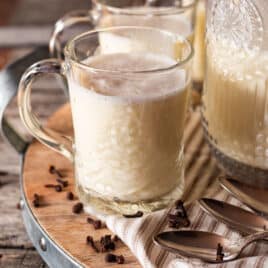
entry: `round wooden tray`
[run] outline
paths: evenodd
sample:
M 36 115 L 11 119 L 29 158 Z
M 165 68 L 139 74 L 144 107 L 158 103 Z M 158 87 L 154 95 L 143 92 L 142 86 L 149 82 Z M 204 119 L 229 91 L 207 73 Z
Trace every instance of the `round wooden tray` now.
M 106 263 L 104 259 L 105 254 L 101 253 L 95 253 L 86 243 L 86 235 L 92 235 L 95 240 L 110 232 L 107 228 L 96 230 L 86 221 L 88 215 L 84 214 L 80 214 L 76 215 L 72 213 L 72 207 L 78 200 L 68 201 L 65 194 L 69 191 L 74 192 L 73 168 L 70 162 L 62 156 L 45 147 L 37 141 L 33 141 L 29 146 L 24 156 L 22 166 L 22 211 L 27 231 L 34 245 L 50 267 L 109 267 L 112 265 Z M 186 155 L 186 180 L 187 186 L 185 194 L 189 202 L 197 198 L 204 193 L 205 189 L 210 185 L 214 183 L 214 178 L 219 172 L 215 162 L 210 156 L 209 150 L 203 139 L 203 134 L 200 125 L 200 117 L 198 112 L 192 112 L 187 121 L 185 133 Z M 67 104 L 60 109 L 49 119 L 48 123 L 49 127 L 66 134 L 72 134 L 72 128 L 70 106 Z M 53 189 L 44 187 L 45 184 L 52 183 L 56 183 L 56 176 L 49 173 L 49 169 L 50 165 L 55 165 L 58 169 L 62 170 L 66 173 L 69 186 L 62 192 L 58 193 Z M 134 256 L 121 241 L 114 253 L 124 255 L 126 261 L 123 267 L 140 267 L 140 265 Z M 39 194 L 42 198 L 41 203 L 41 207 L 37 208 L 32 206 L 33 197 L 35 193 Z

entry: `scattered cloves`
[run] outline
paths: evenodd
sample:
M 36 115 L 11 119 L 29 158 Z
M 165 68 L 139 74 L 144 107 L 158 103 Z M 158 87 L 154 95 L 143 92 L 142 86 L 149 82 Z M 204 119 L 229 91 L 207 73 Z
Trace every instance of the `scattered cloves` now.
M 57 169 L 56 168 L 55 166 L 51 165 L 49 168 L 49 172 L 52 174 L 57 174 L 60 178 L 64 177 L 62 173 Z
M 143 216 L 143 212 L 142 211 L 138 211 L 134 214 L 124 214 L 122 215 L 126 218 L 135 218 L 142 217 Z
M 80 202 L 77 203 L 73 206 L 72 211 L 73 213 L 78 214 L 82 212 L 83 210 L 83 204 Z

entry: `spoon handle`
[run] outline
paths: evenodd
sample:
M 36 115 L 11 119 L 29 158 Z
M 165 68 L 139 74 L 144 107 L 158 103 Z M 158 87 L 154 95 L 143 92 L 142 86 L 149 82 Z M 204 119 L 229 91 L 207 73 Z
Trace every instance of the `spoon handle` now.
M 245 247 L 246 248 L 249 244 L 250 244 L 254 242 L 259 240 L 263 240 L 268 238 L 268 231 L 263 231 L 265 232 L 259 232 L 248 236 L 243 239 L 241 247 L 241 253 Z

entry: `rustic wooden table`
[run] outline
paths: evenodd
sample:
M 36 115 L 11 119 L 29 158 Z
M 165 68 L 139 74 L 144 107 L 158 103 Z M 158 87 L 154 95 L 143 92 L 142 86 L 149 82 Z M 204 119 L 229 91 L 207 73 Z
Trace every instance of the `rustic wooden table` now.
M 27 268 L 47 267 L 32 245 L 26 233 L 24 228 L 20 211 L 15 207 L 20 198 L 19 181 L 19 176 L 20 170 L 18 154 L 0 138 L 0 203 L 0 267 L 6 268 L 19 267 Z M 43 32 L 43 38 L 47 38 L 54 22 L 61 16 L 72 9 L 89 8 L 89 0 L 1 0 L 0 3 L 0 69 L 13 60 L 28 52 L 31 48 L 27 46 L 20 47 L 20 33 L 26 31 L 31 31 L 38 32 L 39 27 Z M 64 96 L 60 90 L 51 87 L 46 90 L 46 94 L 42 94 L 43 88 L 47 86 L 42 82 L 34 95 L 34 107 L 39 115 L 44 119 L 54 111 L 58 106 L 64 102 Z M 26 132 L 23 126 L 21 125 L 15 99 L 7 110 L 7 116 L 14 125 L 24 133 Z

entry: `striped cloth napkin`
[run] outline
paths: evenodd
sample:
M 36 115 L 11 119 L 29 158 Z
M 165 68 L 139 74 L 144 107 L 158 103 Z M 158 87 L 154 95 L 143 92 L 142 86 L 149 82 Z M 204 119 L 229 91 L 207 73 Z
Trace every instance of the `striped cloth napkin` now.
M 168 226 L 166 218 L 167 210 L 163 210 L 140 218 L 130 219 L 124 218 L 120 216 L 107 216 L 105 219 L 107 227 L 119 236 L 122 240 L 130 249 L 137 258 L 142 266 L 146 268 L 151 268 L 155 267 L 160 268 L 176 268 L 209 267 L 207 268 L 222 267 L 228 268 L 253 267 L 259 268 L 268 267 L 268 246 L 264 243 L 256 243 L 248 247 L 245 251 L 241 259 L 223 264 L 212 264 L 204 263 L 196 259 L 185 258 L 181 256 L 166 252 L 152 242 L 152 236 L 160 232 L 171 230 Z M 197 202 L 193 202 L 187 209 L 188 215 L 191 222 L 189 229 L 199 230 L 213 232 L 220 234 L 230 239 L 237 239 L 241 236 L 236 231 L 231 230 L 224 224 L 217 221 L 202 211 Z M 211 197 L 242 207 L 244 206 L 237 200 L 232 197 L 223 190 L 218 187 L 218 190 Z
M 88 212 L 106 222 L 107 227 L 121 238 L 123 242 L 127 245 L 139 261 L 142 266 L 146 268 L 193 268 L 197 267 L 218 268 L 238 268 L 243 267 L 268 268 L 268 246 L 263 243 L 255 244 L 248 247 L 241 259 L 223 264 L 208 264 L 196 259 L 185 258 L 162 250 L 152 242 L 152 237 L 157 233 L 170 230 L 167 223 L 166 216 L 170 211 L 167 210 L 156 212 L 141 218 L 129 219 L 118 216 L 103 216 L 88 208 Z M 200 230 L 218 233 L 230 239 L 238 239 L 240 235 L 223 224 L 215 220 L 204 212 L 195 200 L 201 197 L 215 198 L 245 208 L 240 202 L 232 197 L 220 187 L 218 182 L 215 178 L 223 174 L 219 169 L 214 158 L 210 155 L 208 146 L 204 139 L 202 128 L 200 123 L 201 119 L 199 109 L 190 113 L 187 119 L 185 130 L 185 137 L 184 141 L 185 147 L 185 179 L 186 185 L 183 199 L 186 200 L 185 204 L 191 224 L 188 229 Z

